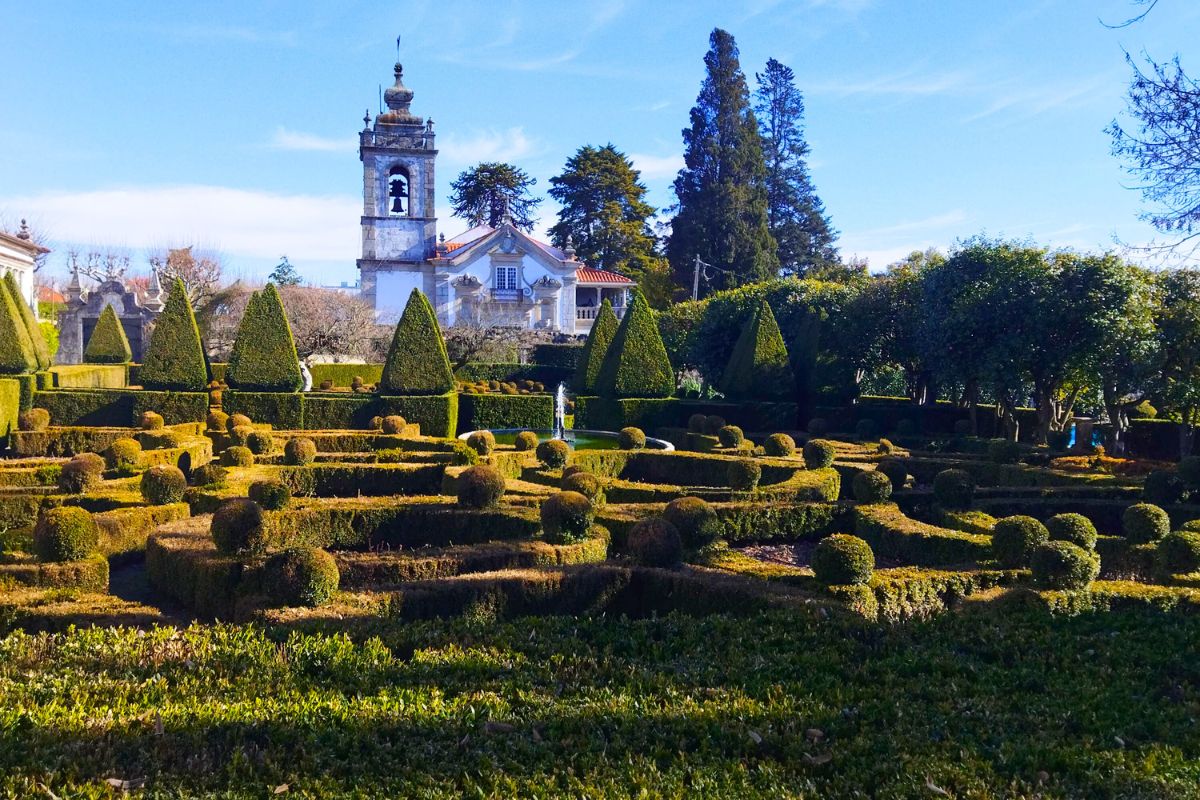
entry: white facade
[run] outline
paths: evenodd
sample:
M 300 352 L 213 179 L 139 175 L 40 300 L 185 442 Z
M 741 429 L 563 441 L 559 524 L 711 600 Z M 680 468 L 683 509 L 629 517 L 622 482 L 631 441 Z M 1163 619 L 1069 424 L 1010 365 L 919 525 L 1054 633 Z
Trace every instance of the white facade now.
M 46 250 L 28 239 L 28 234 L 23 227 L 21 233 L 14 236 L 0 231 L 0 278 L 11 272 L 15 277 L 25 302 L 37 313 L 37 305 L 36 290 L 34 282 L 35 264 L 37 257 Z
M 570 246 L 564 251 L 535 240 L 506 222 L 498 227 L 479 226 L 447 242 L 436 242 L 434 175 L 436 155 L 432 120 L 424 120 L 409 111 L 413 92 L 403 85 L 401 64 L 395 64 L 395 84 L 383 94 L 388 110 L 376 116 L 373 126 L 368 113 L 360 139 L 360 159 L 363 164 L 362 256 L 358 261 L 361 294 L 383 322 L 397 320 L 414 288 L 421 290 L 435 307 L 440 324 L 516 325 L 568 333 L 587 333 L 602 298 L 609 299 L 622 316 L 628 289 L 635 283 L 614 273 L 590 269 L 577 260 Z

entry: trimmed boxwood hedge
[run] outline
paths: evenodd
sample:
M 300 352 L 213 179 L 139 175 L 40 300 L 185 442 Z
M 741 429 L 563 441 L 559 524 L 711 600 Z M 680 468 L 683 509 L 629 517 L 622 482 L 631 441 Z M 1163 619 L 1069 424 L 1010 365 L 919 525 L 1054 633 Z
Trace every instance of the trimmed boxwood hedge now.
M 633 289 L 632 300 L 607 352 L 596 380 L 597 393 L 603 398 L 666 398 L 673 394 L 675 387 L 675 375 L 656 323 L 653 312 L 639 289 Z
M 17 430 L 17 423 L 20 412 L 20 387 L 17 381 L 6 378 L 0 378 L 0 446 L 9 446 L 9 434 Z
M 531 354 L 531 361 L 535 364 L 572 370 L 576 369 L 582 357 L 583 347 L 574 343 L 544 343 L 533 346 Z
M 598 380 L 601 368 L 610 346 L 615 337 L 620 325 L 609 300 L 605 298 L 601 305 L 582 350 L 577 356 L 576 370 L 573 381 L 574 391 L 581 393 L 594 394 L 598 392 Z
M 854 510 L 854 533 L 866 541 L 880 557 L 900 559 L 911 564 L 923 566 L 969 563 L 989 559 L 991 555 L 991 536 L 965 533 L 922 523 L 907 517 L 893 504 L 857 506 Z
M 795 381 L 785 343 L 769 304 L 764 297 L 741 331 L 721 380 L 721 391 L 728 397 L 735 399 L 756 398 L 782 400 L 795 396 Z
M 270 391 L 245 391 L 229 389 L 223 393 L 222 408 L 228 414 L 241 413 L 258 422 L 267 423 L 278 429 L 301 429 L 305 426 L 304 415 L 304 395 L 294 392 Z
M 279 294 L 274 284 L 268 283 L 263 290 L 252 294 L 240 323 L 226 372 L 226 381 L 230 387 L 249 392 L 277 393 L 282 392 L 295 392 L 302 388 L 303 382 L 292 332 Z M 250 413 L 252 419 L 271 419 Z
M 301 467 L 279 467 L 278 476 L 298 496 L 334 497 L 381 496 L 402 494 L 415 495 L 436 494 L 441 488 L 444 466 L 440 464 L 342 464 L 315 463 Z
M 423 293 L 415 288 L 410 295 L 404 311 L 396 327 L 379 385 L 379 394 L 397 396 L 443 395 L 454 390 L 454 380 L 444 343 L 433 308 Z
M 459 420 L 459 432 L 482 429 L 499 429 L 524 428 L 540 430 L 548 430 L 554 426 L 554 397 L 546 395 L 461 394 L 459 398 L 460 407 Z
M 469 362 L 454 370 L 454 375 L 457 380 L 467 382 L 489 381 L 512 382 L 523 380 L 528 380 L 541 383 L 549 390 L 561 382 L 568 382 L 572 380 L 573 371 L 566 368 L 536 364 Z
M 204 351 L 194 313 L 183 282 L 177 277 L 173 282 L 163 311 L 157 319 L 138 374 L 141 384 L 147 389 L 182 391 L 204 391 L 208 381 L 208 369 Z
M 0 374 L 15 375 L 31 373 L 37 369 L 38 364 L 31 338 L 18 304 L 24 303 L 19 294 L 11 293 L 8 281 L 0 281 Z
M 14 272 L 10 271 L 5 275 L 4 280 L 9 291 L 15 302 L 29 337 L 35 362 L 39 370 L 48 370 L 52 363 L 53 354 L 49 352 L 48 345 L 39 323 L 34 314 L 33 310 L 25 300 L 18 283 Z
M 106 305 L 101 313 L 88 341 L 83 356 L 84 362 L 88 364 L 111 364 L 121 365 L 128 364 L 132 359 L 132 352 L 128 339 L 112 305 Z
M 382 376 L 383 364 L 325 363 L 314 363 L 309 366 L 314 386 L 319 386 L 324 380 L 329 380 L 337 387 L 349 387 L 355 377 L 361 377 L 366 384 L 378 384 Z

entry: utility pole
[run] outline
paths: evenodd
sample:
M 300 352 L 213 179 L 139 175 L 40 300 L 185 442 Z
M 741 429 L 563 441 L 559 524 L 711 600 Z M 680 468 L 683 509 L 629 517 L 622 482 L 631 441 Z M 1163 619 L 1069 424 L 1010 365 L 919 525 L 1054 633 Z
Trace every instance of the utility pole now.
M 692 301 L 698 300 L 698 296 L 700 276 L 702 267 L 710 267 L 711 265 L 706 263 L 701 260 L 697 253 L 694 258 L 694 273 L 693 278 Z

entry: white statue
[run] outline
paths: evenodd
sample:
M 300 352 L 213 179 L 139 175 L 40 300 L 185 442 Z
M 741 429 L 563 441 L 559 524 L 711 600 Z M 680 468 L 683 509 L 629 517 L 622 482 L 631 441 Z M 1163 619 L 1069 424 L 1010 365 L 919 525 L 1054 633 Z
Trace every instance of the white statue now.
M 306 360 L 301 359 L 299 365 L 303 381 L 302 392 L 308 392 L 312 390 L 313 383 L 313 379 Z

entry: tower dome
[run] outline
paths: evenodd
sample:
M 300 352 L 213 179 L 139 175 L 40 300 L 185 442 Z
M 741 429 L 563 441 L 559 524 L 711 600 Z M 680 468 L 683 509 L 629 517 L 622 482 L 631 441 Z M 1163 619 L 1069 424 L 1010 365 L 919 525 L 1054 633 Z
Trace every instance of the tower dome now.
M 403 84 L 403 67 L 398 61 L 394 67 L 395 83 L 384 92 L 383 98 L 388 110 L 377 117 L 378 123 L 387 124 L 423 124 L 422 118 L 412 114 L 409 108 L 414 95 L 413 91 Z

